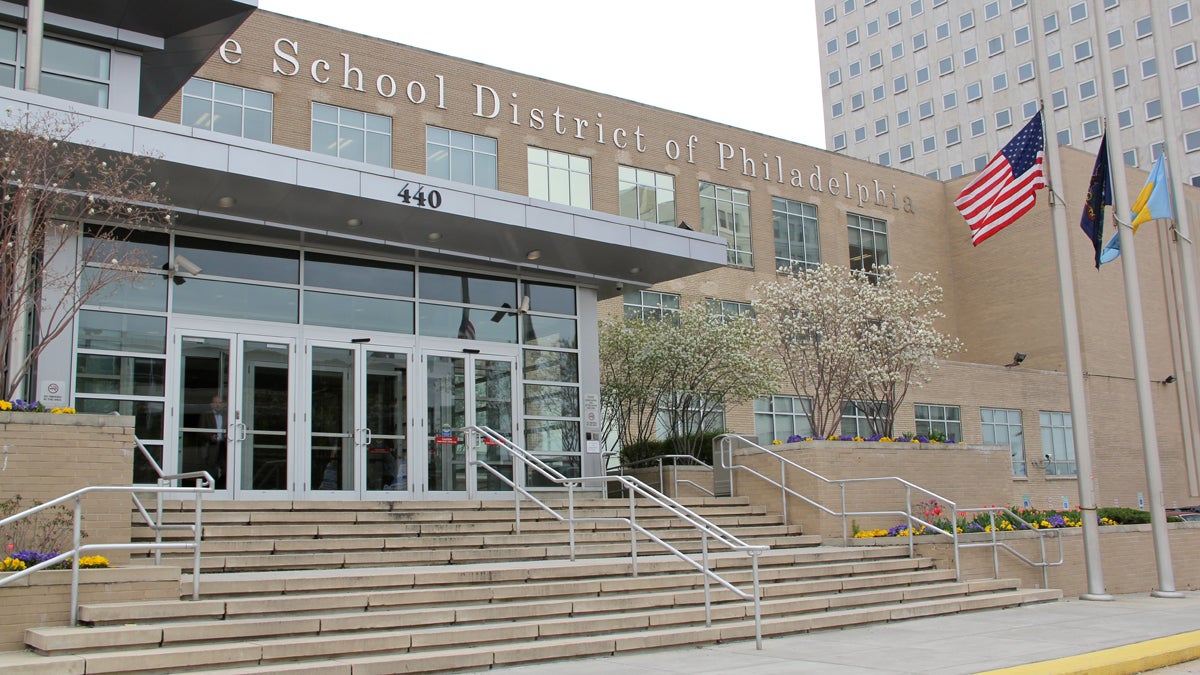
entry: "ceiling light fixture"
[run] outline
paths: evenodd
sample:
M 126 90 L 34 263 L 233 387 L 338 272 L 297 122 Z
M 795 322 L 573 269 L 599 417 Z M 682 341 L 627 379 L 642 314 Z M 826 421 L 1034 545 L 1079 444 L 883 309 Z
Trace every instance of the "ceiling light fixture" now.
M 223 196 L 218 199 L 217 203 L 219 207 L 224 208 L 231 208 L 237 204 L 237 199 L 231 196 Z
M 346 221 L 346 225 L 351 228 L 355 228 L 360 227 L 363 223 L 362 219 L 356 218 L 350 218 Z
M 526 259 L 532 261 L 540 259 L 542 253 L 540 249 L 534 249 L 529 251 L 526 255 Z
M 438 232 L 432 232 L 427 235 L 428 241 L 433 242 L 439 241 L 443 236 Z

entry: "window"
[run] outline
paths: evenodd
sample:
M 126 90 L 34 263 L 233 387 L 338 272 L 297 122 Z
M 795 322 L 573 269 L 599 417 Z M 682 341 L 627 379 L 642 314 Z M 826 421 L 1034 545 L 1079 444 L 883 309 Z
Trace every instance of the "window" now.
M 1023 119 L 1026 120 L 1031 119 L 1038 112 L 1038 103 L 1036 99 L 1031 101 L 1028 101 L 1022 104 L 1022 109 Z
M 990 445 L 1008 445 L 1011 451 L 1013 476 L 1026 476 L 1027 472 L 1020 410 L 1006 409 L 980 408 L 983 444 Z
M 1151 161 L 1157 161 L 1158 157 L 1162 154 L 1163 150 L 1163 142 L 1158 142 L 1150 145 L 1151 157 L 1150 156 Z
M 1020 84 L 1034 79 L 1034 67 L 1032 62 L 1026 62 L 1018 66 L 1017 73 L 1017 79 Z
M 986 131 L 986 124 L 984 118 L 979 118 L 971 121 L 970 126 L 971 137 L 977 137 L 983 135 Z
M 923 66 L 918 68 L 916 72 L 916 78 L 917 84 L 921 84 L 930 81 L 930 71 L 928 66 Z
M 910 112 L 908 109 L 904 109 L 897 112 L 897 127 L 904 127 L 910 125 Z
M 266 142 L 272 142 L 273 112 L 273 94 L 215 82 L 193 77 L 182 89 L 182 114 L 181 123 L 186 126 L 205 129 Z
M 923 50 L 927 45 L 927 40 L 925 31 L 920 31 L 912 36 L 913 52 Z
M 705 233 L 721 236 L 727 243 L 727 259 L 730 264 L 745 267 L 753 266 L 751 239 L 751 227 L 748 191 L 718 185 L 706 182 L 700 182 L 699 187 L 700 194 L 701 228 Z
M 974 13 L 973 11 L 969 11 L 959 16 L 960 32 L 974 28 L 975 24 Z
M 918 105 L 919 119 L 926 119 L 933 116 L 934 110 L 932 100 L 927 100 L 922 102 Z
M 392 119 L 388 117 L 312 102 L 311 147 L 312 151 L 332 156 L 381 166 L 390 167 L 392 162 Z M 495 187 L 495 141 L 492 140 L 492 169 L 493 183 L 490 187 Z M 434 165 L 427 161 L 427 173 L 445 178 L 450 176 L 434 174 Z M 449 165 L 448 150 L 442 150 L 446 166 Z M 433 127 L 428 127 L 427 134 L 432 133 Z M 452 132 L 439 130 L 448 136 Z
M 851 98 L 851 110 L 856 111 L 862 109 L 865 105 L 865 100 L 864 95 L 861 91 L 853 94 Z
M 982 98 L 982 83 L 979 81 L 975 81 L 967 85 L 966 90 L 966 98 L 968 102 L 979 100 Z
M 1012 125 L 1011 110 L 1006 108 L 995 113 L 995 125 L 997 129 L 1003 129 Z
M 891 59 L 896 60 L 902 58 L 904 54 L 904 42 L 897 42 L 891 46 Z
M 626 291 L 624 298 L 624 310 L 626 318 L 635 318 L 645 320 L 660 320 L 666 317 L 672 317 L 680 313 L 680 295 L 647 290 Z
M 888 133 L 888 117 L 883 117 L 876 120 L 874 124 L 875 130 L 875 135 L 878 136 Z
M 846 136 L 844 132 L 834 135 L 833 140 L 833 150 L 837 151 L 840 150 L 844 150 L 847 146 Z
M 899 152 L 900 161 L 903 162 L 912 160 L 914 155 L 913 146 L 911 143 L 900 145 Z
M 1190 180 L 1190 184 L 1194 187 L 1200 187 L 1200 175 L 1193 175 Z
M 860 126 L 854 129 L 854 139 L 856 143 L 860 143 L 866 140 L 866 126 Z
M 1087 6 L 1085 2 L 1079 2 L 1070 6 L 1068 11 L 1070 23 L 1074 24 L 1087 18 Z
M 841 117 L 844 113 L 844 102 L 838 101 L 831 105 L 831 113 L 832 117 L 836 118 Z
M 915 17 L 923 13 L 923 0 L 913 0 L 910 4 L 910 16 Z
M 1092 52 L 1090 40 L 1084 40 L 1074 45 L 1073 48 L 1074 58 L 1075 62 L 1080 62 L 1092 57 Z
M 1118 120 L 1119 128 L 1125 129 L 1133 126 L 1133 113 L 1131 108 L 1127 108 L 1118 112 L 1117 116 Z
M 852 78 L 858 77 L 861 73 L 861 61 L 856 60 L 849 63 L 848 69 L 849 77 Z
M 874 436 L 873 428 L 880 428 L 886 412 L 886 403 L 879 401 L 844 401 L 841 422 L 841 434 L 847 436 L 863 438 Z
M 961 140 L 960 129 L 957 125 L 946 130 L 945 135 L 947 146 L 952 146 L 958 144 Z
M 1151 121 L 1160 118 L 1162 115 L 1162 108 L 1160 99 L 1153 99 L 1145 102 L 1146 121 Z
M 963 63 L 964 67 L 974 64 L 978 61 L 978 51 L 976 47 L 969 47 L 963 51 Z
M 824 10 L 824 24 L 827 25 L 835 21 L 836 19 L 836 7 L 829 7 Z
M 1007 77 L 1007 73 L 1002 72 L 993 76 L 993 91 L 997 92 L 1005 90 L 1008 86 Z
M 753 318 L 755 314 L 751 303 L 747 302 L 734 301 L 711 298 L 706 298 L 706 307 L 709 313 L 723 317 L 730 318 L 735 318 L 741 316 L 747 316 Z
M 1073 442 L 1071 412 L 1039 412 L 1042 440 L 1042 449 L 1046 458 L 1045 472 L 1047 476 L 1076 476 L 1075 455 Z
M 1107 37 L 1108 45 L 1110 49 L 1115 49 L 1122 46 L 1124 44 L 1123 29 L 1119 27 L 1108 32 Z
M 1089 79 L 1079 84 L 1079 92 L 1080 100 L 1087 100 L 1096 96 L 1097 94 L 1097 90 L 1095 80 Z
M 1171 27 L 1185 22 L 1190 19 L 1190 6 L 1188 2 L 1182 2 L 1170 8 L 1170 13 Z
M 531 198 L 587 209 L 591 209 L 591 179 L 589 158 L 529 146 L 527 150 L 528 168 L 528 190 Z
M 673 176 L 627 166 L 618 166 L 620 215 L 638 220 L 655 223 L 668 227 L 676 227 L 675 189 Z
M 950 27 L 948 22 L 943 22 L 935 25 L 935 40 L 940 41 L 950 37 Z
M 922 139 L 922 149 L 924 154 L 927 154 L 936 151 L 937 148 L 936 137 L 932 136 L 927 136 Z
M 828 86 L 832 87 L 840 84 L 842 80 L 841 77 L 840 69 L 834 69 L 828 73 Z
M 1004 52 L 1003 40 L 1003 36 L 996 36 L 989 39 L 987 43 L 989 56 L 995 56 Z
M 1100 137 L 1101 133 L 1101 124 L 1099 119 L 1092 119 L 1084 122 L 1082 127 L 1084 139 L 1085 141 Z
M 1060 145 L 1071 145 L 1071 135 L 1069 129 L 1057 131 L 1056 142 Z
M 1157 76 L 1156 59 L 1152 57 L 1140 62 L 1142 80 Z
M 1138 40 L 1148 37 L 1152 35 L 1152 18 L 1148 16 L 1138 19 L 1135 23 L 1136 36 Z
M 772 197 L 772 205 L 775 242 L 776 268 L 784 267 L 795 268 L 814 268 L 820 264 L 819 234 L 816 205 L 776 197 Z
M 89 46 L 51 37 L 43 37 L 41 93 L 63 99 L 107 109 L 109 102 L 109 87 L 112 54 L 110 50 Z
M 792 436 L 809 437 L 813 434 L 810 421 L 811 411 L 811 399 L 807 397 L 771 396 L 772 397 L 755 399 L 754 404 L 755 430 L 760 445 L 770 445 L 774 440 L 785 441 Z
M 1104 9 L 1109 10 L 1119 6 L 1119 0 L 1104 0 Z
M 1058 18 L 1056 13 L 1052 13 L 1045 16 L 1043 20 L 1044 33 L 1048 35 L 1059 30 Z
M 881 84 L 873 87 L 872 92 L 872 98 L 873 102 L 877 102 L 883 100 L 885 97 L 885 86 Z
M 854 214 L 847 214 L 848 226 L 850 265 L 852 269 L 870 271 L 877 265 L 889 265 L 889 260 L 886 221 Z
M 915 404 L 914 408 L 915 428 L 918 435 L 954 442 L 962 438 L 960 410 L 959 406 Z
M 879 154 L 878 159 L 878 164 L 885 167 L 891 165 L 891 159 L 890 152 L 884 152 Z
M 888 12 L 887 17 L 888 28 L 893 28 L 901 24 L 901 17 L 900 10 L 896 9 Z
M 986 155 L 980 155 L 975 158 L 973 162 L 975 171 L 979 171 L 985 168 L 990 158 Z
M 943 110 L 946 111 L 956 108 L 958 104 L 957 99 L 957 92 L 951 91 L 943 95 Z
M 950 165 L 950 178 L 955 179 L 960 177 L 964 174 L 964 169 L 963 164 L 961 162 Z
M 926 177 L 935 180 L 940 180 L 940 170 L 936 169 L 925 174 Z
M 868 36 L 873 36 L 879 33 L 880 29 L 879 19 L 872 19 L 867 24 L 867 32 Z
M 1024 6 L 1027 4 L 1027 0 L 1011 0 L 1011 9 L 1016 9 Z
M 497 142 L 493 138 L 427 126 L 427 173 L 432 176 L 493 189 L 497 189 Z
M 858 29 L 854 28 L 847 32 L 846 37 L 846 45 L 849 47 L 858 44 L 859 40 L 858 33 Z
M 894 79 L 893 86 L 894 95 L 907 91 L 908 87 L 907 82 L 907 75 L 900 75 Z
M 1052 72 L 1063 68 L 1063 60 L 1061 51 L 1056 51 L 1049 54 L 1047 59 L 1050 71 Z
M 1194 42 L 1180 46 L 1174 50 L 1174 60 L 1176 68 L 1181 68 L 1196 62 L 1196 48 Z
M 838 40 L 836 37 L 831 39 L 827 42 L 826 49 L 827 55 L 832 55 L 838 51 Z
M 994 19 L 1000 17 L 1000 6 L 998 0 L 993 0 L 985 5 L 984 11 L 985 15 L 985 21 Z
M 1053 109 L 1058 110 L 1066 107 L 1067 103 L 1067 95 L 1065 89 L 1059 89 L 1052 92 L 1051 100 Z
M 946 76 L 954 71 L 953 56 L 948 56 L 939 60 L 938 64 L 939 76 Z
M 882 66 L 882 52 L 878 50 L 871 53 L 868 57 L 868 66 L 871 71 L 879 68 Z
M 1184 134 L 1184 143 L 1185 151 L 1189 153 L 1200 150 L 1200 130 L 1190 131 Z
M 1123 67 L 1113 70 L 1113 83 L 1114 89 L 1119 89 L 1128 85 L 1127 69 Z
M 1124 161 L 1126 166 L 1135 167 L 1135 169 L 1138 165 L 1137 154 L 1137 149 L 1133 149 L 1124 152 Z
M 1192 87 L 1182 91 L 1180 95 L 1182 109 L 1188 109 L 1200 105 L 1200 87 Z

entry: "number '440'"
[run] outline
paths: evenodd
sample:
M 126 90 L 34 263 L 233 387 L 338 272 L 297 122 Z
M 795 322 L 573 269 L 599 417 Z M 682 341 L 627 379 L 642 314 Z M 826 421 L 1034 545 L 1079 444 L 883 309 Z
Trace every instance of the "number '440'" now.
M 397 194 L 403 204 L 438 209 L 442 203 L 442 198 L 439 191 L 433 189 L 427 192 L 422 188 L 418 188 L 414 193 L 407 186 Z

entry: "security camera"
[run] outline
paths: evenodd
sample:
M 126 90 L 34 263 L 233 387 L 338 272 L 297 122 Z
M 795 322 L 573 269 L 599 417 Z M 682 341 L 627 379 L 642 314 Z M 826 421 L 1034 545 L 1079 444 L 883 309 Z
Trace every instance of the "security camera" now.
M 182 270 L 193 276 L 197 276 L 201 274 L 202 268 L 192 261 L 181 255 L 176 255 L 174 259 L 174 265 L 177 270 Z
M 615 285 L 615 289 L 618 293 L 623 292 L 623 283 L 618 281 Z

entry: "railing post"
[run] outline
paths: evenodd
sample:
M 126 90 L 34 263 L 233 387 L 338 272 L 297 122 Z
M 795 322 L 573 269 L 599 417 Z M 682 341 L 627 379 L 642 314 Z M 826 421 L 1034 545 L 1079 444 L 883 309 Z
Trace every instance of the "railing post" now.
M 576 548 L 575 543 L 576 539 L 575 532 L 574 499 L 574 493 L 575 483 L 570 483 L 567 485 L 568 491 L 568 519 L 570 559 L 573 563 L 576 559 Z
M 164 509 L 163 500 L 164 492 L 160 490 L 156 495 L 156 519 L 154 524 L 155 538 L 156 544 L 162 544 L 162 529 L 164 517 L 163 514 Z M 161 547 L 155 547 L 155 566 L 161 566 Z M 168 482 L 163 479 L 160 474 L 158 484 L 160 488 L 166 487 Z
M 632 570 L 632 575 L 636 577 L 638 572 L 637 537 L 635 504 L 636 506 L 635 491 L 629 486 L 629 499 L 631 546 Z
M 81 526 L 82 516 L 82 495 L 77 495 L 74 499 L 73 530 L 73 545 L 72 578 L 70 597 L 70 626 L 77 626 L 79 580 L 79 549 L 82 543 L 82 530 Z
M 521 534 L 521 492 L 514 487 L 513 491 L 514 496 L 515 534 Z M 513 459 L 513 481 L 516 485 L 518 475 L 525 476 L 524 460 L 515 453 L 509 452 Z
M 754 614 L 755 624 L 756 646 L 758 650 L 762 649 L 761 603 L 761 595 L 759 575 L 759 552 L 751 552 L 752 562 L 752 572 L 754 603 Z
M 193 586 L 192 599 L 195 601 L 199 600 L 200 588 L 201 555 L 202 535 L 202 508 L 203 492 L 197 491 L 194 500 L 194 523 L 193 528 L 194 532 L 193 551 Z M 196 483 L 197 488 L 201 488 L 204 483 L 204 478 L 197 478 Z
M 994 569 L 994 578 L 998 579 L 1000 575 L 999 574 L 998 551 L 997 544 L 997 531 L 995 514 L 995 510 L 988 510 L 991 533 Z
M 840 509 L 843 535 L 843 546 L 849 546 L 849 533 L 847 521 L 847 517 L 846 482 L 841 482 L 839 483 L 841 495 L 841 505 Z
M 781 511 L 785 523 L 788 523 L 787 502 L 786 471 L 786 466 L 781 456 L 779 464 L 780 466 L 780 481 Z
M 706 627 L 711 627 L 711 599 L 710 590 L 711 582 L 709 574 L 708 543 L 708 534 L 706 531 L 702 533 L 702 562 L 704 569 L 704 590 L 706 623 Z

